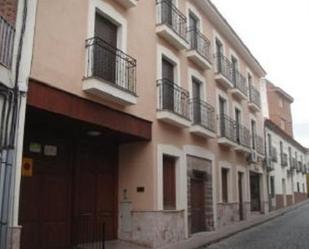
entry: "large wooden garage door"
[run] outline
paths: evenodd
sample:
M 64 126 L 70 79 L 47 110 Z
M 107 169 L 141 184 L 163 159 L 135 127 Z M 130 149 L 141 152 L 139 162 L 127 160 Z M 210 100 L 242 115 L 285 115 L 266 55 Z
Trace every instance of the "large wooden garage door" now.
M 45 140 L 43 144 L 57 146 L 57 156 L 48 156 L 44 155 L 44 147 L 34 146 L 36 151 L 31 153 L 29 150 L 29 144 L 26 145 L 24 156 L 33 160 L 32 175 L 23 176 L 21 180 L 20 215 L 20 222 L 22 226 L 21 249 L 37 249 L 66 248 L 70 245 L 71 207 L 71 180 L 70 155 L 69 146 L 63 141 L 51 141 Z
M 109 145 L 105 146 L 101 144 L 89 143 L 82 143 L 79 147 L 77 159 L 77 168 L 75 186 L 76 186 L 74 211 L 75 213 L 75 219 L 74 223 L 75 229 L 75 238 L 81 242 L 94 239 L 101 239 L 103 225 L 105 228 L 105 238 L 108 240 L 116 239 L 117 237 L 116 225 L 117 221 L 116 213 L 117 207 L 116 188 L 117 190 L 115 175 L 116 177 L 117 165 L 117 147 Z
M 23 176 L 21 184 L 20 217 L 22 229 L 21 249 L 67 249 L 75 245 L 86 242 L 100 242 L 103 238 L 103 224 L 105 228 L 105 240 L 116 239 L 117 235 L 117 188 L 116 184 L 117 158 L 117 145 L 106 146 L 102 143 L 94 142 L 83 143 L 78 146 L 67 144 L 63 141 L 33 140 L 39 141 L 42 146 L 40 154 L 27 152 L 29 145 L 26 145 L 24 157 L 33 159 L 33 176 Z M 57 145 L 57 156 L 44 156 L 44 144 Z

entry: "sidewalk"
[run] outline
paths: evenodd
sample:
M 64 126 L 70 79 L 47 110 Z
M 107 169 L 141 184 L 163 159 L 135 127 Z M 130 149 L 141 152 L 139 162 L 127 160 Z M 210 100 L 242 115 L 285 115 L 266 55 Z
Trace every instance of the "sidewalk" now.
M 289 207 L 274 211 L 266 215 L 255 216 L 248 220 L 236 223 L 213 232 L 206 232 L 195 234 L 191 237 L 186 240 L 161 248 L 159 249 L 195 249 L 212 244 L 232 236 L 243 231 L 259 225 L 276 218 L 300 207 L 304 205 L 309 204 L 309 199 L 303 202 Z M 110 241 L 106 243 L 106 249 L 146 249 L 146 248 L 122 241 Z

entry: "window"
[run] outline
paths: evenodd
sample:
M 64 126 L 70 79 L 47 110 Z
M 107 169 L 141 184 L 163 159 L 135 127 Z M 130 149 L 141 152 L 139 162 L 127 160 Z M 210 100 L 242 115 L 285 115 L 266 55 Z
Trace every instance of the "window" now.
M 233 56 L 231 57 L 232 65 L 232 75 L 233 83 L 236 84 L 237 76 L 238 67 L 238 63 L 237 59 Z
M 235 108 L 235 114 L 236 130 L 236 134 L 237 142 L 241 142 L 240 139 L 240 133 L 241 117 L 241 111 L 237 108 Z
M 175 170 L 176 158 L 169 156 L 164 155 L 163 158 L 163 206 L 164 210 L 175 210 L 176 208 L 176 181 Z
M 224 66 L 223 63 L 223 58 L 222 60 L 223 52 L 223 46 L 222 42 L 218 39 L 216 39 L 215 46 L 216 46 L 216 50 L 217 64 L 217 70 L 218 72 L 222 72 Z
M 224 97 L 219 96 L 219 109 L 220 125 L 220 132 L 221 136 L 225 136 L 225 131 L 226 127 L 224 126 L 226 126 L 225 122 L 226 118 L 225 116 L 227 111 L 226 108 L 227 103 L 226 99 L 222 98 Z
M 251 137 L 252 149 L 255 150 L 256 148 L 256 122 L 255 120 L 251 120 L 251 133 L 252 139 Z
M 305 190 L 305 184 L 303 182 L 303 192 L 307 192 Z
M 192 77 L 192 90 L 193 108 L 193 120 L 195 124 L 200 124 L 202 119 L 202 115 L 201 110 L 202 112 L 201 105 L 201 90 L 202 82 L 201 82 L 194 77 Z
M 275 196 L 275 181 L 274 176 L 270 176 L 270 189 L 271 193 L 270 193 L 272 198 L 276 197 Z
M 297 182 L 297 192 L 300 192 L 300 184 L 301 183 Z
M 228 176 L 229 170 L 225 168 L 222 168 L 221 172 L 222 182 L 222 202 L 227 203 L 228 201 Z
M 271 134 L 267 134 L 267 138 L 268 150 L 268 154 L 269 160 L 272 156 L 272 139 Z

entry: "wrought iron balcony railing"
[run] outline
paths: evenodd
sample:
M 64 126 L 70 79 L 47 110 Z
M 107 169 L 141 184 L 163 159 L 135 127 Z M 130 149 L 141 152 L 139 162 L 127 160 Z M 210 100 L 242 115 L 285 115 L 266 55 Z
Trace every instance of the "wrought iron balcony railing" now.
M 158 106 L 158 110 L 161 111 L 168 111 L 188 120 L 190 120 L 189 102 L 189 92 L 186 90 L 182 88 L 173 82 L 172 82 L 167 79 L 161 79 L 157 81 L 158 95 L 158 102 L 159 100 Z
M 255 139 L 256 141 L 256 149 L 257 153 L 261 155 L 265 155 L 264 140 L 262 136 L 259 136 L 257 134 Z
M 223 55 L 219 53 L 218 53 L 214 55 L 216 63 L 216 73 L 218 73 L 222 74 L 225 78 L 231 82 L 231 85 L 233 81 L 232 68 L 232 64 L 230 60 Z
M 228 139 L 231 141 L 236 143 L 237 142 L 236 137 L 236 130 L 235 121 L 231 118 L 228 116 L 224 114 L 223 114 L 219 116 L 220 130 L 220 136 Z
M 195 28 L 189 28 L 188 33 L 190 45 L 190 49 L 195 50 L 199 53 L 198 54 L 208 61 L 211 65 L 212 64 L 212 60 L 210 52 L 211 46 L 211 42 L 207 39 L 205 35 L 203 35 L 200 31 Z
M 250 85 L 249 86 L 249 100 L 252 104 L 253 103 L 260 108 L 261 108 L 261 100 L 260 93 L 252 84 Z
M 13 51 L 15 32 L 15 28 L 10 24 L 1 16 L 0 17 L 0 64 L 10 69 L 12 65 Z
M 215 111 L 214 107 L 204 101 L 203 101 L 199 99 L 192 99 L 191 102 L 191 117 L 193 124 L 194 125 L 198 125 L 207 129 L 210 131 L 215 132 Z
M 285 153 L 281 153 L 280 158 L 281 156 L 281 166 L 286 167 L 284 166 L 288 166 L 288 155 Z
M 232 82 L 235 88 L 239 90 L 240 92 L 246 96 L 248 96 L 248 90 L 246 78 L 237 70 L 232 70 Z
M 237 124 L 237 122 L 235 123 L 236 133 L 236 140 L 238 144 L 243 146 L 249 149 L 250 149 L 251 143 L 251 137 L 250 130 L 246 127 L 240 124 Z
M 86 74 L 86 78 L 93 77 L 100 79 L 112 84 L 116 87 L 129 92 L 135 94 L 136 90 L 136 60 L 122 51 L 112 46 L 108 43 L 98 37 L 94 37 L 86 40 L 86 45 L 88 61 L 87 69 Z
M 166 25 L 170 28 L 182 39 L 186 41 L 187 41 L 187 20 L 185 16 L 172 2 L 173 1 L 165 0 L 156 0 L 157 11 L 158 15 L 157 21 L 157 25 L 165 24 Z

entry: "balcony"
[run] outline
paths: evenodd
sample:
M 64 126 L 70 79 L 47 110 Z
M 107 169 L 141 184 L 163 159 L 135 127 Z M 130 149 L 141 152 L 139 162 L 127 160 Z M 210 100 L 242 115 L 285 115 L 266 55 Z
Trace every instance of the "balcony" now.
M 233 148 L 237 147 L 236 132 L 236 130 L 235 121 L 226 115 L 221 115 L 219 116 L 220 132 L 218 142 L 218 144 Z
M 210 51 L 211 42 L 199 31 L 194 28 L 191 28 L 188 32 L 189 41 L 190 43 L 190 47 L 188 51 L 187 52 L 187 57 L 202 69 L 205 70 L 209 69 L 212 67 L 212 63 Z
M 249 88 L 249 100 L 248 105 L 251 110 L 255 112 L 258 112 L 260 110 L 261 106 L 261 99 L 259 91 L 252 85 L 250 85 Z
M 233 79 L 232 72 L 232 63 L 224 56 L 220 54 L 215 54 L 216 68 L 215 75 L 215 79 L 218 83 L 222 85 L 223 88 L 229 89 L 233 88 L 233 82 L 232 84 Z
M 117 2 L 125 8 L 128 8 L 126 9 L 134 7 L 137 5 L 138 0 L 114 0 Z
M 191 109 L 191 115 L 192 125 L 190 129 L 191 133 L 202 137 L 209 138 L 214 138 L 216 137 L 215 130 L 216 132 L 215 125 L 215 111 L 214 107 L 203 101 L 198 99 L 192 99 L 190 103 Z
M 189 127 L 191 124 L 189 106 L 189 92 L 172 82 L 167 79 L 162 79 L 157 81 L 158 99 L 158 103 L 157 118 L 160 120 L 178 127 L 183 128 Z
M 13 51 L 14 41 L 15 31 L 14 27 L 10 24 L 2 17 L 0 15 L 0 64 L 6 68 L 10 70 L 12 65 Z
M 235 151 L 237 151 L 245 153 L 250 153 L 251 149 L 251 137 L 250 130 L 246 127 L 242 125 L 238 124 L 236 124 L 236 140 L 238 145 L 235 149 Z
M 87 59 L 88 63 L 85 77 L 83 80 L 83 90 L 88 93 L 98 96 L 106 100 L 118 103 L 122 105 L 132 105 L 137 103 L 136 88 L 136 60 L 118 49 L 114 47 L 97 37 L 86 40 Z
M 173 3 L 172 5 L 172 1 L 166 0 L 157 0 L 156 2 L 157 14 L 157 18 L 156 33 L 176 48 L 176 49 L 180 50 L 189 48 L 189 44 L 187 40 L 187 19 Z
M 264 141 L 263 136 L 260 136 L 256 135 L 255 137 L 256 145 L 256 149 L 257 153 L 260 157 L 264 158 L 265 154 Z
M 281 156 L 281 166 L 283 167 L 287 167 L 288 165 L 288 155 L 285 153 L 281 153 L 280 158 Z
M 242 100 L 247 99 L 248 95 L 248 89 L 246 79 L 238 70 L 236 70 L 232 72 L 232 81 L 234 88 L 230 89 L 230 91 L 233 95 Z

